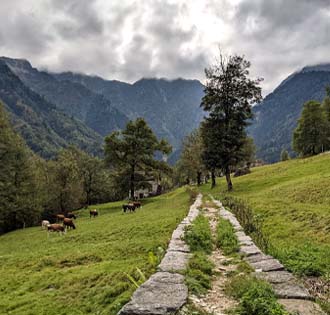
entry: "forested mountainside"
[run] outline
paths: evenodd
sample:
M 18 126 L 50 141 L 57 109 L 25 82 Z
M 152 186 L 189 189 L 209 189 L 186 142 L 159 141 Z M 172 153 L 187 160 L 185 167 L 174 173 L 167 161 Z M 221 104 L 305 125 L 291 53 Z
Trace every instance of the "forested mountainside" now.
M 10 68 L 23 82 L 23 83 L 55 105 L 69 115 L 75 117 L 83 122 L 89 127 L 103 136 L 107 135 L 114 130 L 123 128 L 129 120 L 126 116 L 111 105 L 110 101 L 100 94 L 95 93 L 84 86 L 84 85 L 67 80 L 58 80 L 52 75 L 46 72 L 33 68 L 29 62 L 25 60 L 7 58 L 3 57 L 2 59 Z
M 57 109 L 55 105 L 49 102 L 26 86 L 22 82 L 10 69 L 4 62 L 0 60 L 0 100 L 10 114 L 14 127 L 22 136 L 32 150 L 46 158 L 50 158 L 54 156 L 58 150 L 72 144 L 90 153 L 96 154 L 100 154 L 103 141 L 102 137 L 82 123 L 73 118 L 68 117 L 65 113 Z
M 157 79 L 141 79 L 133 84 L 129 84 L 117 81 L 111 81 L 96 77 L 68 72 L 54 75 L 60 80 L 68 80 L 82 84 L 95 92 L 103 95 L 110 100 L 112 105 L 121 111 L 131 119 L 138 117 L 143 117 L 155 132 L 157 136 L 167 138 L 174 148 L 172 156 L 173 161 L 177 158 L 181 143 L 183 138 L 194 129 L 198 127 L 203 117 L 204 113 L 200 107 L 204 87 L 199 81 L 179 79 L 175 80 Z
M 253 108 L 255 117 L 252 124 L 249 128 L 249 134 L 253 137 L 258 149 L 257 156 L 268 162 L 274 162 L 279 160 L 282 149 L 286 149 L 292 153 L 292 149 L 291 144 L 293 131 L 297 125 L 297 121 L 300 116 L 302 109 L 304 103 L 309 100 L 314 100 L 321 101 L 325 95 L 325 87 L 330 84 L 330 64 L 305 67 L 302 70 L 291 75 L 278 86 L 274 91 L 266 97 L 262 103 Z

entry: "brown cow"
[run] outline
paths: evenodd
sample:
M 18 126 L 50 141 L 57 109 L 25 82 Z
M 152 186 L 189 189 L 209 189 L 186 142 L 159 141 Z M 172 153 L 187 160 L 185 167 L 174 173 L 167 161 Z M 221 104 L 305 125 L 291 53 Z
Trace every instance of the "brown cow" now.
M 135 212 L 135 208 L 136 208 L 134 204 L 128 203 L 130 204 L 126 204 L 122 205 L 123 211 L 125 214 L 128 209 L 131 213 L 132 211 Z
M 92 209 L 94 210 L 90 210 L 90 219 L 93 215 L 94 219 L 97 215 L 98 217 L 98 213 L 97 209 Z
M 72 219 L 68 218 L 64 218 L 63 222 L 63 226 L 68 229 L 69 228 L 76 229 L 75 224 L 74 224 Z
M 134 201 L 133 204 L 135 207 L 136 208 L 140 208 L 141 207 L 142 209 L 142 203 L 138 201 Z
M 68 213 L 67 213 L 65 217 L 71 219 L 76 219 L 76 215 L 70 212 Z
M 58 224 L 49 224 L 47 227 L 48 232 L 59 232 L 61 235 L 64 231 L 65 233 L 65 229 L 62 225 Z

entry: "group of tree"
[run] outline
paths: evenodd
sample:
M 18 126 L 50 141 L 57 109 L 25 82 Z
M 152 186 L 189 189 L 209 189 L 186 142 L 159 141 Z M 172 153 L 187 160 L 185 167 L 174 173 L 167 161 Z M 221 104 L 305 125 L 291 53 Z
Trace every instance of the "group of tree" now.
M 154 158 L 154 152 L 170 153 L 171 148 L 165 140 L 159 141 L 143 119 L 129 122 L 125 130 L 121 132 L 114 132 L 106 138 L 104 159 L 91 156 L 73 146 L 60 150 L 54 160 L 45 160 L 33 153 L 12 127 L 2 104 L 0 104 L 0 234 L 16 229 L 37 224 L 42 218 L 52 220 L 55 214 L 68 212 L 92 204 L 123 199 L 128 196 L 128 190 L 133 197 L 135 189 L 150 186 L 150 181 L 157 180 L 160 186 L 171 171 L 166 162 Z
M 293 149 L 302 156 L 307 156 L 319 154 L 319 153 L 330 150 L 330 87 L 326 87 L 326 95 L 322 103 L 320 102 L 312 100 L 305 103 L 300 117 L 298 121 L 298 125 L 293 134 Z
M 203 120 L 199 129 L 186 138 L 184 142 L 182 154 L 177 166 L 177 168 L 181 173 L 184 169 L 186 178 L 195 178 L 198 185 L 201 181 L 201 173 L 211 174 L 212 184 L 214 188 L 216 173 L 220 171 L 226 178 L 228 190 L 232 190 L 231 172 L 237 168 L 243 165 L 249 166 L 254 159 L 255 149 L 252 139 L 247 136 L 246 131 L 249 121 L 252 117 L 252 105 L 261 101 L 262 98 L 260 85 L 261 79 L 249 79 L 249 72 L 250 62 L 246 61 L 244 57 L 235 55 L 226 57 L 221 54 L 216 64 L 210 67 L 205 70 L 206 78 L 205 94 L 202 100 L 201 106 L 209 114 Z

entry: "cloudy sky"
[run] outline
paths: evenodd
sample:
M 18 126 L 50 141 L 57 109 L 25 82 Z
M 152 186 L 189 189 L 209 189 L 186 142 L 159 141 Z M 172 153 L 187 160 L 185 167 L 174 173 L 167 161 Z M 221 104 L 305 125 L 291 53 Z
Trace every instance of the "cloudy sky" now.
M 224 53 L 229 54 L 235 53 L 245 55 L 252 63 L 251 74 L 264 78 L 263 86 L 265 95 L 274 89 L 278 83 L 294 71 L 306 65 L 326 62 L 330 62 L 330 0 L 134 0 L 0 0 L 0 55 L 28 59 L 37 68 L 46 68 L 52 71 L 64 71 L 69 70 L 99 75 L 106 78 L 133 82 L 142 77 L 195 78 L 204 81 L 204 68 L 214 62 L 219 46 Z

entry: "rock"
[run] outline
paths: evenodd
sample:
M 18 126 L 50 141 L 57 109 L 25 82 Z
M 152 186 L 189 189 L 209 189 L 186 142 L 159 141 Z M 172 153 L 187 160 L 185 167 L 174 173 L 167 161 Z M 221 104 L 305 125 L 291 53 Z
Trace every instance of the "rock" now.
M 242 167 L 244 168 L 240 168 L 235 171 L 234 176 L 235 177 L 237 177 L 249 174 L 251 173 L 250 168 L 246 167 Z
M 267 272 L 255 273 L 255 276 L 258 278 L 266 281 L 273 284 L 291 282 L 293 282 L 295 279 L 292 274 L 286 271 L 269 271 L 271 272 Z
M 169 272 L 174 271 L 184 271 L 186 268 L 189 259 L 191 255 L 187 253 L 178 251 L 167 251 L 158 268 L 161 271 L 165 271 Z
M 297 283 L 286 282 L 284 283 L 276 283 L 272 284 L 273 287 L 276 294 L 278 298 L 287 299 L 296 299 L 309 300 L 313 300 L 312 296 L 309 293 L 306 288 L 301 285 Z
M 245 259 L 247 262 L 252 263 L 259 262 L 264 260 L 273 259 L 273 257 L 272 256 L 266 255 L 262 253 L 259 254 L 247 257 Z
M 284 266 L 276 259 L 272 258 L 270 259 L 262 260 L 257 262 L 249 263 L 254 269 L 261 269 L 261 271 L 265 272 L 269 271 L 273 271 L 284 270 Z
M 158 272 L 149 278 L 150 279 L 138 288 L 133 295 L 131 301 L 122 308 L 118 314 L 123 315 L 162 315 L 174 313 L 184 305 L 188 296 L 188 290 L 184 282 L 184 275 L 162 272 Z
M 189 246 L 182 240 L 178 239 L 172 239 L 169 244 L 167 251 L 178 251 L 187 253 L 191 250 L 189 250 Z
M 241 246 L 240 250 L 240 254 L 241 253 L 246 256 L 248 257 L 252 255 L 261 254 L 261 252 L 259 248 L 257 246 L 253 245 L 248 245 L 250 246 Z
M 278 299 L 279 303 L 283 305 L 287 311 L 293 314 L 304 315 L 324 315 L 324 313 L 317 304 L 310 301 L 308 301 L 297 299 Z

